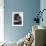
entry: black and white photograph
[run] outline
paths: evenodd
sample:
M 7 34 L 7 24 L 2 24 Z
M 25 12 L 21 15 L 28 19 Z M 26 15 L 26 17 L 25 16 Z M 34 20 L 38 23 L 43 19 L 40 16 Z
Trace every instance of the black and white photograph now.
M 12 26 L 23 26 L 23 12 L 12 12 Z

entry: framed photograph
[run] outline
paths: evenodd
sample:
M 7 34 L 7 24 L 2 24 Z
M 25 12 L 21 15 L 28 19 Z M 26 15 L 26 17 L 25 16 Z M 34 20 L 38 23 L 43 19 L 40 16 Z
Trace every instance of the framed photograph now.
M 23 12 L 12 12 L 12 26 L 23 26 Z

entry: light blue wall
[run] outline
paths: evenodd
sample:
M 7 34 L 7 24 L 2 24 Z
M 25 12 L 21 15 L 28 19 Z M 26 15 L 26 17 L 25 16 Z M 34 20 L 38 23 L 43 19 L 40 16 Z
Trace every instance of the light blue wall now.
M 4 29 L 5 27 L 4 32 L 5 30 L 4 34 L 5 38 L 4 36 L 5 40 L 10 41 L 17 41 L 21 38 L 25 36 L 30 30 L 31 32 L 32 25 L 32 21 L 35 16 L 36 18 L 36 16 L 35 12 L 39 11 L 40 7 L 40 0 L 4 0 L 5 3 L 3 4 L 5 5 L 4 10 L 4 27 L 5 25 Z M 12 12 L 14 11 L 18 11 L 22 12 L 20 11 L 24 12 L 24 26 L 22 27 L 13 27 L 12 24 Z
M 41 20 L 40 25 L 41 25 L 46 27 L 46 10 L 43 12 L 42 18 L 43 16 L 43 23 Z M 41 0 L 40 3 L 40 10 L 43 11 L 41 10 L 46 9 L 46 4 L 46 0 Z

